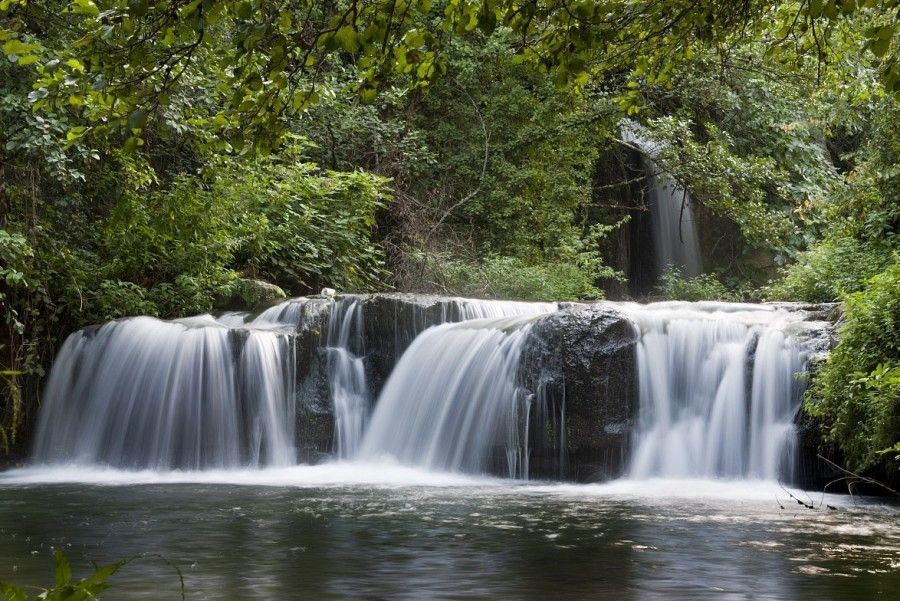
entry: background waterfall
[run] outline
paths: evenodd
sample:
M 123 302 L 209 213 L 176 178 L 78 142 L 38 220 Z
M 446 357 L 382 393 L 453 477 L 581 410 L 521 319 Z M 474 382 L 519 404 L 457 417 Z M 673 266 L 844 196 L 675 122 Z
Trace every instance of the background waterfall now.
M 682 274 L 688 276 L 695 276 L 702 273 L 702 269 L 697 231 L 692 203 L 689 193 L 661 168 L 654 159 L 659 153 L 659 146 L 645 137 L 643 126 L 631 120 L 623 122 L 622 140 L 642 151 L 642 161 L 647 179 L 647 189 L 649 193 L 648 205 L 651 212 L 651 225 L 657 273 L 661 273 L 670 266 L 679 269 Z
M 626 307 L 641 333 L 636 356 L 639 378 L 640 418 L 631 470 L 632 477 L 676 477 L 777 478 L 790 460 L 794 437 L 793 419 L 799 407 L 803 385 L 794 376 L 804 368 L 802 353 L 786 331 L 794 320 L 789 313 L 765 306 L 706 303 L 661 303 L 647 306 L 631 305 Z
M 268 317 L 262 322 L 268 329 L 244 328 L 232 329 L 208 315 L 170 323 L 147 317 L 130 318 L 72 334 L 61 348 L 48 381 L 44 403 L 37 428 L 34 457 L 38 462 L 77 462 L 131 468 L 194 469 L 293 464 L 294 460 L 294 368 L 292 339 L 273 329 Z M 224 320 L 233 324 L 243 319 L 233 314 Z

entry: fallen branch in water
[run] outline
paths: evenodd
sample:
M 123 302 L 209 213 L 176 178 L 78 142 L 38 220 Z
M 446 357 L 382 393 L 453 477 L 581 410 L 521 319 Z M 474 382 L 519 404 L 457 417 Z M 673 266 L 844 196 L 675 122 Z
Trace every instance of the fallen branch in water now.
M 848 490 L 852 496 L 852 486 L 860 482 L 865 482 L 881 488 L 891 493 L 896 496 L 900 497 L 900 492 L 875 479 L 861 476 L 831 461 L 820 454 L 817 454 L 817 457 L 846 475 L 830 482 L 824 487 L 823 492 L 832 484 L 842 481 L 847 481 Z
M 779 479 L 778 483 L 781 488 L 786 494 L 797 502 L 797 504 L 801 505 L 809 509 L 815 510 L 816 508 L 814 503 L 811 498 L 809 504 L 803 501 L 791 493 L 783 484 Z M 784 509 L 783 505 L 781 509 Z

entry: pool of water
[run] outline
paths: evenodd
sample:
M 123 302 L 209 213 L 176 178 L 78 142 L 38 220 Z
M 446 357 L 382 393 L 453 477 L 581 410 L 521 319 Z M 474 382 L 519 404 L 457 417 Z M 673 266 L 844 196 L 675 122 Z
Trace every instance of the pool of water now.
M 103 599 L 178 599 L 178 576 L 166 561 L 178 566 L 184 575 L 187 599 L 750 599 L 896 599 L 900 588 L 900 507 L 878 500 L 790 492 L 817 509 L 803 507 L 775 482 L 649 481 L 586 485 L 528 483 L 417 472 L 394 466 L 341 464 L 248 472 L 138 473 L 71 468 L 18 470 L 0 474 L 0 578 L 24 585 L 47 585 L 53 577 L 52 549 L 63 547 L 79 576 L 88 574 L 91 560 L 101 564 L 147 553 L 117 573 Z

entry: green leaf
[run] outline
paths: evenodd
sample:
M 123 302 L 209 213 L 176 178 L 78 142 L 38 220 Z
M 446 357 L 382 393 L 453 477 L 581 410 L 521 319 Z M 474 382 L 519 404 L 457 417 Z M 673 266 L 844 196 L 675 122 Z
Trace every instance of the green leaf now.
M 24 591 L 20 588 L 14 585 L 0 581 L 0 593 L 2 593 L 5 601 L 27 601 L 27 597 Z
M 822 14 L 824 6 L 824 0 L 809 0 L 809 6 L 808 11 L 811 18 L 815 19 L 819 18 Z
M 355 53 L 359 48 L 359 36 L 352 26 L 347 25 L 347 26 L 342 27 L 334 34 L 341 48 L 350 53 Z
M 243 1 L 238 4 L 236 10 L 236 14 L 239 18 L 243 20 L 247 20 L 251 18 L 253 11 L 251 2 L 247 1 Z
M 74 13 L 91 17 L 96 17 L 101 13 L 95 3 L 91 0 L 74 0 L 70 6 L 70 11 Z
M 55 583 L 58 588 L 69 583 L 72 577 L 72 570 L 67 558 L 61 549 L 57 548 L 54 555 L 56 567 L 55 568 Z
M 76 126 L 71 128 L 70 128 L 66 135 L 67 142 L 73 142 L 82 137 L 87 129 L 85 126 Z
M 2 47 L 4 54 L 9 55 L 21 55 L 42 49 L 40 45 L 22 42 L 21 40 L 13 39 L 4 43 Z
M 365 104 L 370 104 L 374 102 L 377 96 L 377 90 L 373 88 L 364 88 L 360 90 L 360 95 L 361 101 Z
M 137 108 L 128 118 L 128 125 L 129 129 L 143 129 L 147 123 L 147 111 L 143 108 Z
M 137 149 L 138 145 L 138 138 L 133 136 L 128 138 L 127 138 L 123 145 L 123 151 L 128 154 L 132 153 Z
M 871 49 L 873 53 L 876 57 L 881 58 L 885 55 L 890 47 L 891 43 L 891 38 L 879 38 L 871 42 Z

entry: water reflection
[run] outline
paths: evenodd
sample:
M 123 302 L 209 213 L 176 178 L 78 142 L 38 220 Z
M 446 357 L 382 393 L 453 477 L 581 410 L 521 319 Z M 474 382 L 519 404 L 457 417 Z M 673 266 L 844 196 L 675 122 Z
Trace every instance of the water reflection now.
M 856 599 L 892 595 L 900 588 L 900 509 L 878 504 L 842 505 L 835 511 L 811 511 L 774 499 L 655 497 L 587 487 L 535 486 L 395 487 L 351 486 L 300 488 L 169 483 L 114 487 L 67 484 L 3 486 L 0 491 L 0 578 L 27 584 L 47 583 L 52 576 L 51 548 L 62 545 L 78 568 L 147 552 L 158 553 L 183 568 L 189 599 L 421 599 L 425 598 L 574 599 L 609 597 L 617 599 L 727 598 Z M 177 578 L 165 563 L 148 557 L 127 567 L 113 581 L 110 599 L 159 599 L 177 596 Z

